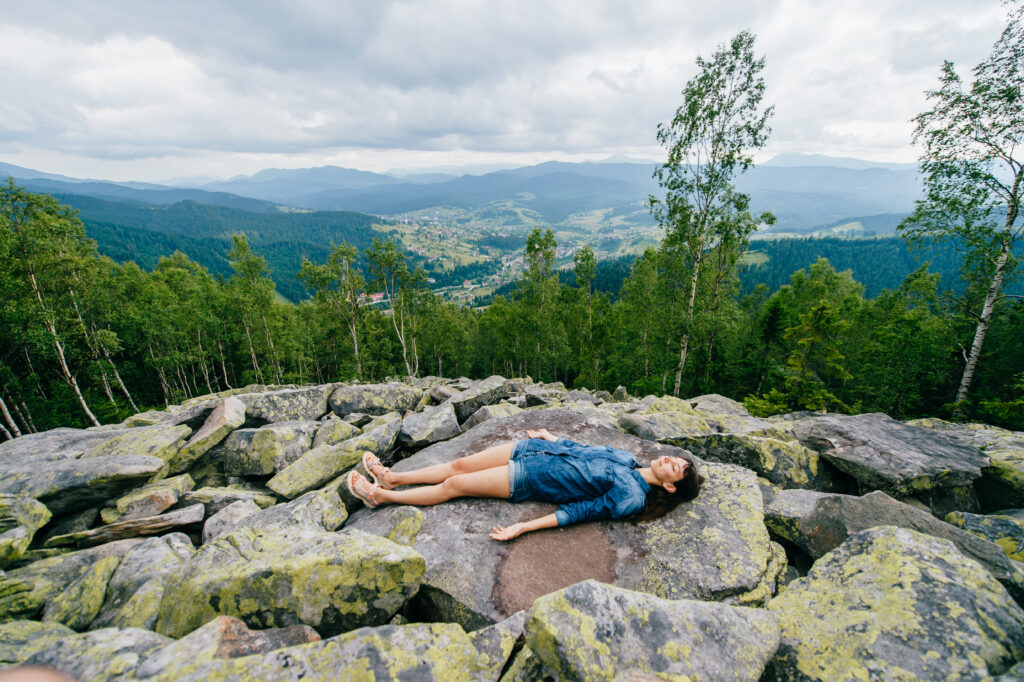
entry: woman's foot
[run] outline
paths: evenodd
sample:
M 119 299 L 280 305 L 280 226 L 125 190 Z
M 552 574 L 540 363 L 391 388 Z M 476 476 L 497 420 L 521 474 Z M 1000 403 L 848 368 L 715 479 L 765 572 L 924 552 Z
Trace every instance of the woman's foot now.
M 394 487 L 390 480 L 390 469 L 382 464 L 378 457 L 369 452 L 365 452 L 361 459 L 362 469 L 361 473 L 367 478 L 382 488 L 390 490 Z
M 377 499 L 376 495 L 380 487 L 378 483 L 371 483 L 363 476 L 354 470 L 349 472 L 346 478 L 346 486 L 351 495 L 361 501 L 369 508 L 374 508 L 381 504 L 382 500 Z

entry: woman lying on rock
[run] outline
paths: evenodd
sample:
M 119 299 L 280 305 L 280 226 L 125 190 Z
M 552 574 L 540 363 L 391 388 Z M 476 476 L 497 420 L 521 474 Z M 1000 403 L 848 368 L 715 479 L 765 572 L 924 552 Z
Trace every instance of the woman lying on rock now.
M 590 446 L 553 436 L 545 429 L 525 431 L 530 439 L 493 446 L 482 451 L 450 462 L 408 472 L 391 471 L 369 452 L 363 456 L 362 467 L 366 475 L 353 471 L 347 475 L 346 484 L 351 494 L 371 508 L 386 503 L 426 506 L 461 497 L 488 497 L 508 499 L 513 502 L 535 500 L 562 505 L 556 512 L 530 521 L 494 527 L 489 537 L 505 542 L 526 532 L 587 521 L 631 517 L 643 521 L 661 517 L 681 503 L 696 498 L 704 479 L 687 456 L 665 456 L 653 460 L 649 467 L 642 467 L 629 452 L 604 446 Z M 396 491 L 394 487 L 425 484 L 418 488 Z

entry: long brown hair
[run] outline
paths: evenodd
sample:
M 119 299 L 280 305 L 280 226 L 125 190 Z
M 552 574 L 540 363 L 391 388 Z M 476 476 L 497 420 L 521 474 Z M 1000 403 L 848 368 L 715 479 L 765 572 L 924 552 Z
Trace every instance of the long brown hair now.
M 644 507 L 633 519 L 634 523 L 653 520 L 663 517 L 683 502 L 687 502 L 696 498 L 705 479 L 703 475 L 698 471 L 695 463 L 691 458 L 685 455 L 679 455 L 684 459 L 688 461 L 689 465 L 682 479 L 675 482 L 675 492 L 671 493 L 659 485 L 652 485 L 651 489 L 646 498 Z

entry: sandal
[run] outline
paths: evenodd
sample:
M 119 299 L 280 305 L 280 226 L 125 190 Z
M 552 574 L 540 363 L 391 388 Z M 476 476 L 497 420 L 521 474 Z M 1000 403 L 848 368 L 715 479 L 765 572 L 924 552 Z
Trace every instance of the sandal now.
M 381 481 L 374 472 L 374 467 L 379 467 L 382 472 L 382 476 L 389 472 L 389 468 L 384 466 L 378 457 L 371 452 L 367 451 L 363 455 L 361 459 L 360 464 L 356 469 L 359 473 L 376 485 L 387 490 L 393 489 L 393 487 Z
M 356 471 L 350 471 L 346 477 L 346 486 L 350 494 L 364 503 L 369 508 L 374 508 L 381 504 L 374 499 L 375 493 L 380 486 L 375 481 L 367 494 L 358 488 L 358 481 L 356 477 L 364 478 Z

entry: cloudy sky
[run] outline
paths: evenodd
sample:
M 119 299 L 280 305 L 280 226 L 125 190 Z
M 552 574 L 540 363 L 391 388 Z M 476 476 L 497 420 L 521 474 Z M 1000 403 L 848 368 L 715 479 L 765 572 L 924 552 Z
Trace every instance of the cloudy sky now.
M 479 164 L 523 165 L 551 159 L 588 160 L 619 154 L 660 160 L 654 129 L 678 107 L 682 85 L 695 74 L 695 60 L 746 27 L 758 34 L 757 50 L 766 56 L 767 101 L 776 105 L 772 137 L 762 159 L 783 152 L 816 153 L 888 161 L 913 161 L 908 120 L 926 107 L 923 91 L 935 84 L 942 59 L 952 60 L 964 71 L 985 56 L 1001 30 L 1007 9 L 997 0 L 769 0 L 635 0 L 628 2 L 537 0 L 426 0 L 417 2 L 342 0 L 242 1 L 0 0 L 0 161 L 80 177 L 156 181 L 179 176 L 231 176 L 270 167 L 292 168 L 331 164 L 376 171 Z

